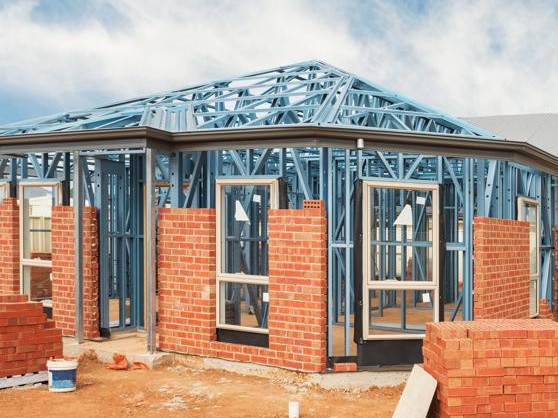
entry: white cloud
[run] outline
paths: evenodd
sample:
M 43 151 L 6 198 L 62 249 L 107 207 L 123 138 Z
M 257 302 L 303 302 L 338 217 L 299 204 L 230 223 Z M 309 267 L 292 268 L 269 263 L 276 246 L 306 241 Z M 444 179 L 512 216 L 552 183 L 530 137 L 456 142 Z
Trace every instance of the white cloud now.
M 558 68 L 558 45 L 555 41 L 558 30 L 558 16 L 552 2 L 544 1 L 460 1 L 448 2 L 434 1 L 428 2 L 428 11 L 422 16 L 401 15 L 396 7 L 401 3 L 393 2 L 385 8 L 390 34 L 379 48 L 386 66 L 382 64 L 380 77 L 399 89 L 428 104 L 455 114 L 464 115 L 558 111 L 558 104 L 555 99 L 558 89 L 555 75 Z M 374 45 L 376 41 L 371 38 L 368 43 Z
M 246 72 L 309 59 L 320 59 L 391 88 L 412 98 L 452 114 L 463 115 L 557 111 L 558 84 L 553 79 L 558 68 L 557 17 L 552 1 L 429 1 L 420 14 L 402 8 L 403 2 L 372 0 L 359 2 L 290 0 L 272 1 L 239 0 L 235 1 L 124 0 L 117 1 L 91 0 L 96 6 L 88 12 L 98 12 L 109 4 L 122 18 L 111 20 L 112 27 L 103 19 L 80 17 L 79 24 L 48 23 L 48 17 L 37 20 L 32 11 L 37 1 L 14 1 L 0 6 L 0 90 L 17 92 L 24 96 L 32 94 L 42 101 L 51 103 L 53 111 L 92 106 L 106 102 L 241 74 Z

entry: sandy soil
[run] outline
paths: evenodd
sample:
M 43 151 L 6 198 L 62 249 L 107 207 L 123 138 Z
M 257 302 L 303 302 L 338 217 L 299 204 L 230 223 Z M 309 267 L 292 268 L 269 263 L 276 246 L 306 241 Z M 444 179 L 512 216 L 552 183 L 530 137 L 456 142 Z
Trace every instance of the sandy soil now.
M 361 390 L 341 391 L 325 390 L 308 382 L 303 375 L 283 370 L 266 377 L 257 377 L 222 371 L 197 369 L 179 365 L 161 367 L 155 370 L 136 370 L 118 371 L 108 370 L 95 359 L 85 358 L 79 362 L 76 392 L 60 393 L 49 392 L 46 384 L 0 390 L 1 416 L 34 417 L 127 417 L 288 417 L 288 401 L 298 401 L 300 406 L 300 418 L 313 417 L 391 417 L 404 386 Z

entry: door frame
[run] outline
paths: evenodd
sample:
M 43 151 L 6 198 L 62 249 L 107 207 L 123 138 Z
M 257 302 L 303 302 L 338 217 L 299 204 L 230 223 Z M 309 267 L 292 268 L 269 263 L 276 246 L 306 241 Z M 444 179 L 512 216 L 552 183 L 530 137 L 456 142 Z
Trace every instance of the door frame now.
M 143 279 L 143 274 L 134 274 L 135 267 L 133 263 L 143 270 L 142 252 L 135 249 L 138 244 L 143 248 L 143 244 L 134 243 L 133 219 L 129 219 L 135 199 L 131 196 L 130 173 L 124 161 L 114 161 L 102 158 L 95 158 L 95 205 L 98 209 L 99 249 L 99 318 L 101 337 L 110 337 L 111 331 L 118 331 L 138 327 L 142 313 L 143 297 L 140 288 L 144 286 Z M 110 301 L 109 292 L 111 269 L 115 268 L 119 271 L 118 284 L 118 325 L 110 317 Z M 108 183 L 110 175 L 120 177 L 119 182 L 117 216 L 117 220 L 109 219 L 108 190 Z M 119 222 L 118 232 L 110 232 L 109 227 L 109 222 Z M 118 251 L 117 264 L 116 268 L 109 263 L 115 262 L 114 251 Z M 126 299 L 129 299 L 129 313 L 127 312 Z M 143 216 L 143 210 L 138 210 L 139 215 Z M 128 208 L 122 205 L 127 201 Z M 130 287 L 128 296 L 126 286 Z M 129 283 L 126 281 L 129 275 Z

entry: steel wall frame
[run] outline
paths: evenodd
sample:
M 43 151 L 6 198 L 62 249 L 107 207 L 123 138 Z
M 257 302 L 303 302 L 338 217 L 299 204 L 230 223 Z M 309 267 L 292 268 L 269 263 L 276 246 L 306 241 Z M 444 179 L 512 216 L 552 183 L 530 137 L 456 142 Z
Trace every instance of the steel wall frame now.
M 473 259 L 472 233 L 474 216 L 486 216 L 513 219 L 517 216 L 515 201 L 518 196 L 531 197 L 541 203 L 541 242 L 540 296 L 553 304 L 554 227 L 558 214 L 557 180 L 555 176 L 512 162 L 487 159 L 417 155 L 369 150 L 320 147 L 300 148 L 266 148 L 211 151 L 169 152 L 161 150 L 153 160 L 153 181 L 158 191 L 158 206 L 185 207 L 215 207 L 215 177 L 267 178 L 271 176 L 286 177 L 288 184 L 289 207 L 300 208 L 304 199 L 324 199 L 328 215 L 328 356 L 339 355 L 333 351 L 332 327 L 337 324 L 343 326 L 344 342 L 342 355 L 349 356 L 352 336 L 350 316 L 354 292 L 352 272 L 353 248 L 352 225 L 352 203 L 353 183 L 357 178 L 387 181 L 416 181 L 430 183 L 442 183 L 447 186 L 444 215 L 444 222 L 452 227 L 446 246 L 446 256 L 451 255 L 452 264 L 446 274 L 454 276 L 448 281 L 450 291 L 446 298 L 455 301 L 456 307 L 452 319 L 460 314 L 464 320 L 473 319 Z M 74 174 L 72 156 L 66 152 L 30 154 L 0 158 L 2 180 L 9 181 L 12 191 L 18 182 L 30 179 L 47 179 L 67 181 L 68 190 Z M 89 202 L 94 200 L 92 157 L 117 158 L 119 154 L 127 155 L 129 168 L 135 172 L 135 182 L 142 183 L 145 166 L 144 150 L 132 150 L 116 151 L 84 151 L 80 153 L 83 159 L 82 169 L 85 199 Z M 458 287 L 459 274 L 462 281 L 462 293 Z

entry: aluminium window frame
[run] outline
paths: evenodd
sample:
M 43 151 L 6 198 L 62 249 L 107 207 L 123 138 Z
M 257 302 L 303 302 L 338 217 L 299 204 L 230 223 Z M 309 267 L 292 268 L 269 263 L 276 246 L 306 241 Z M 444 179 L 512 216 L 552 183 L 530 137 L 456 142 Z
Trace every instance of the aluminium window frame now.
M 10 191 L 9 182 L 5 181 L 0 181 L 0 204 L 4 204 L 3 203 L 4 198 L 9 198 L 10 196 Z
M 535 310 L 533 313 L 529 304 L 529 317 L 534 318 L 538 317 L 540 313 L 540 268 L 541 261 L 540 257 L 541 239 L 541 218 L 540 203 L 537 199 L 525 196 L 517 196 L 517 220 L 530 223 L 525 218 L 523 210 L 526 206 L 536 207 L 536 272 L 534 273 L 529 272 L 529 303 L 531 299 L 531 284 L 535 282 L 536 286 L 535 297 L 536 297 Z M 529 264 L 532 262 L 529 259 Z
M 24 193 L 26 187 L 50 187 L 54 188 L 55 203 L 50 207 L 53 207 L 61 204 L 62 198 L 62 194 L 60 181 L 45 181 L 27 181 L 19 183 L 18 199 L 19 203 L 19 235 L 20 233 L 19 252 L 20 278 L 20 293 L 24 295 L 24 267 L 41 267 L 52 268 L 52 260 L 37 260 L 24 257 L 24 238 L 25 220 L 24 211 L 25 207 L 24 203 L 25 197 Z M 29 289 L 29 293 L 31 293 L 31 289 Z M 29 294 L 29 298 L 31 298 L 31 294 Z M 51 234 L 51 241 L 52 239 L 52 232 Z
M 433 317 L 431 322 L 439 322 L 440 303 L 439 299 L 440 289 L 439 283 L 440 269 L 440 230 L 438 221 L 440 216 L 440 187 L 437 183 L 411 182 L 391 182 L 372 180 L 363 180 L 362 189 L 363 220 L 362 225 L 362 264 L 363 272 L 362 276 L 363 302 L 362 335 L 364 340 L 398 340 L 423 339 L 426 333 L 371 334 L 369 313 L 370 309 L 369 292 L 373 290 L 383 290 L 432 291 L 433 295 L 431 299 L 433 307 Z M 370 225 L 371 212 L 370 201 L 372 188 L 407 190 L 428 191 L 432 193 L 432 281 L 415 282 L 390 280 L 370 280 L 371 274 L 370 256 L 371 252 Z
M 269 286 L 269 275 L 264 276 L 258 275 L 252 275 L 241 273 L 229 273 L 223 272 L 223 263 L 225 236 L 226 232 L 225 223 L 225 211 L 222 210 L 223 196 L 223 191 L 226 186 L 269 186 L 270 200 L 270 205 L 269 210 L 279 208 L 279 177 L 259 178 L 236 178 L 216 178 L 215 185 L 216 229 L 216 320 L 215 325 L 217 329 L 224 329 L 263 334 L 269 334 L 269 328 L 260 328 L 220 323 L 221 313 L 221 283 L 228 283 L 251 284 Z

